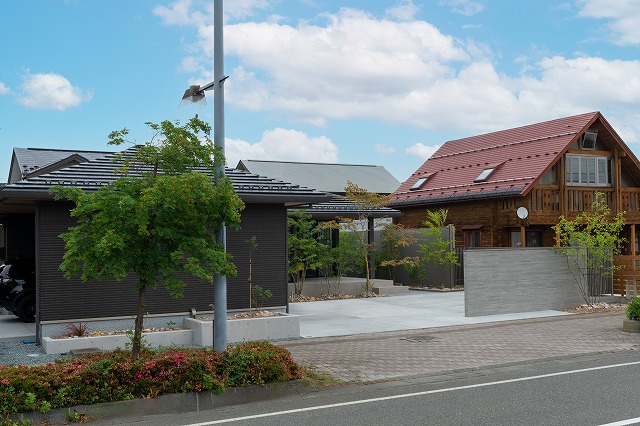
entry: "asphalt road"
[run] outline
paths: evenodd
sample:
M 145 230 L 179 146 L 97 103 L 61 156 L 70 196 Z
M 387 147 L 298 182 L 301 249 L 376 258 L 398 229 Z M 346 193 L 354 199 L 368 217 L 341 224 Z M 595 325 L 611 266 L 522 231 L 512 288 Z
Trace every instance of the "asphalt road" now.
M 150 416 L 91 423 L 95 425 L 177 426 L 242 425 L 324 426 L 331 425 L 498 425 L 609 425 L 640 424 L 640 351 L 632 351 L 565 357 L 474 369 L 449 374 L 420 376 L 381 383 L 349 385 L 261 402 L 250 402 L 208 411 L 157 416 Z

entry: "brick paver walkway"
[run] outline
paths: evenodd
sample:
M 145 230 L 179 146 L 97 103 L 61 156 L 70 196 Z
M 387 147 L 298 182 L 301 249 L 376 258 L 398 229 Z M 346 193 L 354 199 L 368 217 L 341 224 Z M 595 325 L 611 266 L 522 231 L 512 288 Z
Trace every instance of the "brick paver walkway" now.
M 379 380 L 423 374 L 439 373 L 454 370 L 528 361 L 539 359 L 600 352 L 609 352 L 635 349 L 640 342 L 640 335 L 622 332 L 623 312 L 617 312 L 510 321 L 497 323 L 458 326 L 394 332 L 288 341 L 279 343 L 288 349 L 300 364 L 315 366 L 320 371 L 329 373 L 338 378 L 345 379 Z

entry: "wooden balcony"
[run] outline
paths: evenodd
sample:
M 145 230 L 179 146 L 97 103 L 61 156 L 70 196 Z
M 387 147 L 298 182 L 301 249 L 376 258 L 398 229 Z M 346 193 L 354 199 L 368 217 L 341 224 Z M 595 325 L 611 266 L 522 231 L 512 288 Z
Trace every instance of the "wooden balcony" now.
M 502 204 L 502 211 L 514 211 L 519 206 L 523 205 L 528 208 L 532 219 L 539 216 L 544 217 L 558 216 L 562 214 L 569 216 L 585 211 L 590 211 L 597 191 L 603 193 L 607 204 L 612 211 L 626 211 L 627 223 L 640 223 L 640 188 L 620 188 L 620 201 L 616 204 L 616 190 L 611 187 L 598 187 L 594 188 L 576 187 L 565 187 L 564 209 L 562 203 L 561 189 L 556 186 L 547 186 L 533 189 L 528 197 L 519 202 L 515 199 L 505 199 Z

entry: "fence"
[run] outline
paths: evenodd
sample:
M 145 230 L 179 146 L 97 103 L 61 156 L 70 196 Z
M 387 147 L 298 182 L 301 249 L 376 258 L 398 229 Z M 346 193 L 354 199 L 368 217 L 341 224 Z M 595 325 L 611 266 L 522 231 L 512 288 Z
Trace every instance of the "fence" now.
M 613 276 L 612 293 L 627 297 L 634 297 L 637 293 L 637 283 L 640 273 L 640 256 L 623 255 L 613 256 L 613 263 L 617 268 Z
M 397 267 L 394 274 L 394 279 L 395 283 L 422 285 L 437 287 L 441 286 L 448 287 L 460 286 L 464 285 L 463 259 L 462 248 L 455 248 L 456 255 L 458 259 L 458 265 L 441 265 L 434 263 L 426 264 L 422 261 L 417 268 Z M 400 257 L 420 257 L 420 245 L 427 243 L 426 236 L 421 233 L 419 229 L 409 229 L 409 234 L 416 242 L 406 247 L 400 248 Z M 451 226 L 441 228 L 441 234 L 444 239 L 451 242 L 452 247 L 455 243 L 455 229 Z M 379 241 L 378 236 L 375 241 Z

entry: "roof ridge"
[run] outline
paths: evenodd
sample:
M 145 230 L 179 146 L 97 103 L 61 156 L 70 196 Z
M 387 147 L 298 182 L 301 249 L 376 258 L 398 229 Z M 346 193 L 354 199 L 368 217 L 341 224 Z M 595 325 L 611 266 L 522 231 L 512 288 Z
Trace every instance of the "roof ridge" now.
M 364 167 L 385 168 L 381 165 L 369 164 L 359 164 L 337 163 L 308 162 L 287 161 L 271 160 L 256 160 L 247 159 L 239 161 L 261 162 L 264 163 L 294 164 L 315 165 L 328 166 L 326 165 L 333 166 L 351 166 Z

